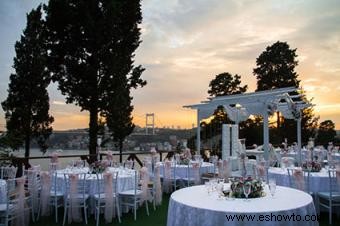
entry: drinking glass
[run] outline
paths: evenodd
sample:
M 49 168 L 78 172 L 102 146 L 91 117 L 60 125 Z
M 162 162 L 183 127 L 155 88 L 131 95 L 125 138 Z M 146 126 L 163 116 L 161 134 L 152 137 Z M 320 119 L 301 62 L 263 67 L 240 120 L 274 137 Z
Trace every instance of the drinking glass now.
M 251 184 L 249 183 L 244 183 L 243 188 L 244 195 L 246 196 L 246 201 L 248 201 L 248 197 L 251 191 Z
M 211 189 L 211 182 L 207 181 L 205 183 L 205 187 L 208 193 L 208 195 L 210 195 Z
M 274 197 L 274 196 L 276 189 L 276 184 L 275 180 L 271 180 L 269 183 L 269 189 L 272 197 Z
M 216 186 L 217 193 L 218 195 L 218 199 L 220 200 L 224 197 L 223 188 L 223 183 L 218 183 Z

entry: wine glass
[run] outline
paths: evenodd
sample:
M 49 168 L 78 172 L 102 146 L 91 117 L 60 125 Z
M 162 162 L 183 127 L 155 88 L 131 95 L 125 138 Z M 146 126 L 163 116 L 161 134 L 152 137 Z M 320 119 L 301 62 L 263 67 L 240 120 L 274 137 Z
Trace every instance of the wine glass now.
M 211 189 L 211 182 L 210 181 L 206 181 L 205 183 L 205 187 L 208 193 L 208 195 L 210 195 Z
M 251 191 L 251 184 L 249 183 L 244 183 L 243 187 L 243 191 L 246 198 L 246 201 L 248 201 L 248 197 Z
M 275 180 L 271 180 L 269 183 L 269 189 L 272 197 L 274 197 L 274 196 L 276 189 L 276 181 Z
M 218 195 L 218 199 L 220 200 L 224 197 L 223 188 L 223 183 L 218 183 L 216 186 L 216 190 Z

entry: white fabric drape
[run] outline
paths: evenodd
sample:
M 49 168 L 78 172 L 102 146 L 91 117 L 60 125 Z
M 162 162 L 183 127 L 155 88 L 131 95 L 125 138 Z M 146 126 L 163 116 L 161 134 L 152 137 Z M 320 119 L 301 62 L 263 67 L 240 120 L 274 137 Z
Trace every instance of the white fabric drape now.
M 112 173 L 106 173 L 108 172 L 104 173 L 103 174 L 104 186 L 105 192 L 105 201 L 104 218 L 106 223 L 111 223 L 112 221 L 114 210 L 114 205 L 113 188 L 113 177 Z
M 155 196 L 155 201 L 156 205 L 161 205 L 162 201 L 162 191 L 160 175 L 160 164 L 156 164 L 154 172 L 154 176 Z
M 78 223 L 82 221 L 81 217 L 80 200 L 78 196 L 78 188 L 79 178 L 78 174 L 70 174 L 68 175 L 69 179 L 69 185 L 70 187 L 69 192 L 70 190 L 69 197 L 70 200 L 69 200 L 68 219 L 68 223 L 76 222 Z
M 51 177 L 49 173 L 49 172 L 44 171 L 40 173 L 41 177 L 42 186 L 41 191 L 41 199 L 40 197 L 41 205 L 41 216 L 49 216 L 50 214 L 50 207 L 49 209 L 50 199 L 51 181 Z

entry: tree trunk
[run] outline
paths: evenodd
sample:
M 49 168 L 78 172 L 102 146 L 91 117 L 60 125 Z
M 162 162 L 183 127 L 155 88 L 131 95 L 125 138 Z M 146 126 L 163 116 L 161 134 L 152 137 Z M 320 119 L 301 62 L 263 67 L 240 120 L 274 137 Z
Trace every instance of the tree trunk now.
M 97 141 L 98 123 L 98 114 L 97 107 L 92 107 L 92 109 L 90 109 L 90 113 L 89 132 L 89 154 L 93 156 L 90 157 L 90 162 L 93 162 L 97 160 Z
M 28 134 L 25 138 L 25 152 L 24 157 L 27 158 L 30 156 L 30 137 Z
M 25 159 L 24 163 L 25 161 L 25 169 L 27 169 L 29 164 L 29 160 L 28 159 L 30 155 L 30 135 L 26 135 L 25 138 L 25 153 L 24 155 Z
M 119 140 L 119 147 L 120 159 L 120 163 L 122 163 L 122 155 L 123 141 L 121 140 Z

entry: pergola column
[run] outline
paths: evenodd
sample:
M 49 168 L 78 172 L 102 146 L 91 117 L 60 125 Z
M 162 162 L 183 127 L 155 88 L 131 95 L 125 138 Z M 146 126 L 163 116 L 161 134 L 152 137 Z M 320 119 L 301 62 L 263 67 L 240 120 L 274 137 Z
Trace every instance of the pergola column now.
M 197 136 L 196 143 L 196 154 L 200 154 L 200 129 L 201 129 L 200 126 L 200 115 L 199 111 L 201 110 L 197 109 L 197 123 L 196 138 Z
M 263 113 L 263 139 L 264 157 L 267 162 L 269 159 L 269 124 L 268 115 L 267 106 L 265 105 L 264 109 L 265 109 Z
M 298 153 L 298 162 L 299 166 L 301 166 L 302 160 L 301 145 L 302 141 L 301 143 L 301 118 L 300 116 L 297 120 L 297 137 Z

